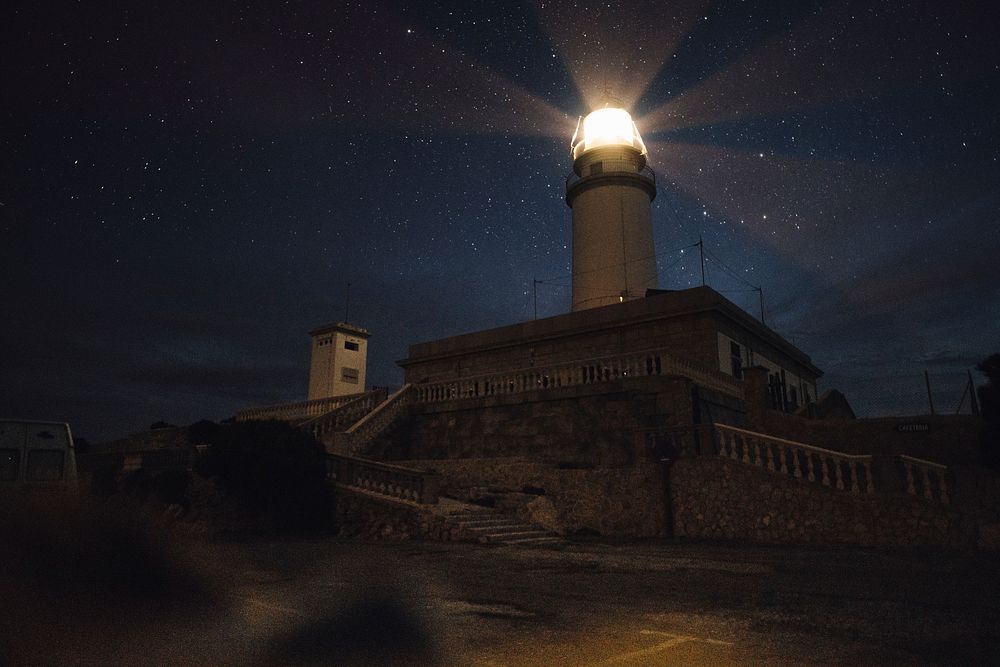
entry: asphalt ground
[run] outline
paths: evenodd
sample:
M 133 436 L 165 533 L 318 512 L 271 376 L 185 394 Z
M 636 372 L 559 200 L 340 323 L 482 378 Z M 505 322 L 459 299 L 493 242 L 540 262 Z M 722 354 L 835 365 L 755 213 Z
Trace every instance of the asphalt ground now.
M 925 549 L 895 550 L 787 547 L 680 541 L 617 543 L 572 543 L 546 548 L 412 542 L 367 542 L 335 538 L 231 541 L 212 541 L 175 534 L 137 544 L 130 538 L 50 556 L 7 550 L 0 580 L 0 661 L 15 664 L 353 664 L 528 665 L 1000 665 L 1000 560 L 990 555 Z

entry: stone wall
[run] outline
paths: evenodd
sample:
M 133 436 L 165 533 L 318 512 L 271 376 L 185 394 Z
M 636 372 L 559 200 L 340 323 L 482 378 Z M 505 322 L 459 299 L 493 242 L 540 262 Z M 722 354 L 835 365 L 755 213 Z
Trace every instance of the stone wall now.
M 412 539 L 430 539 L 440 541 L 478 541 L 478 536 L 469 534 L 428 509 L 409 503 L 397 502 L 387 498 L 375 498 L 361 491 L 335 487 L 335 516 L 339 534 L 346 536 L 358 536 L 370 539 L 401 541 Z
M 566 469 L 551 464 L 519 458 L 494 458 L 488 459 L 425 460 L 399 462 L 408 466 L 431 469 L 441 476 L 442 492 L 460 500 L 488 500 L 501 509 L 516 513 L 520 519 L 566 535 L 589 532 L 612 537 L 651 537 L 664 535 L 664 499 L 660 468 L 654 464 L 624 468 Z
M 970 546 L 976 538 L 963 524 L 958 513 L 941 505 L 910 496 L 858 496 L 770 473 L 712 456 L 677 461 L 672 467 L 670 479 L 675 534 L 679 536 L 749 540 L 761 542 L 872 545 L 921 545 Z
M 691 425 L 691 382 L 682 378 L 657 377 L 604 382 L 597 385 L 556 388 L 518 394 L 465 399 L 412 406 L 406 451 L 397 451 L 395 459 L 458 459 L 519 456 L 603 467 L 629 466 L 642 458 L 640 433 L 648 429 Z

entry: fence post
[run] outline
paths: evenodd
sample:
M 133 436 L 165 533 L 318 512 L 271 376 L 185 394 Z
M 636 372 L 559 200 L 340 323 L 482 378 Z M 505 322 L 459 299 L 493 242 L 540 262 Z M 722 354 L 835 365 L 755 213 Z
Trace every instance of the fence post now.
M 967 369 L 968 381 L 968 385 L 970 393 L 972 414 L 975 416 L 980 416 L 980 407 L 978 402 L 978 398 L 975 385 L 970 370 Z
M 927 370 L 924 370 L 924 374 L 925 382 L 928 398 L 930 410 L 930 414 L 934 416 L 935 412 L 933 401 L 929 379 L 929 375 Z

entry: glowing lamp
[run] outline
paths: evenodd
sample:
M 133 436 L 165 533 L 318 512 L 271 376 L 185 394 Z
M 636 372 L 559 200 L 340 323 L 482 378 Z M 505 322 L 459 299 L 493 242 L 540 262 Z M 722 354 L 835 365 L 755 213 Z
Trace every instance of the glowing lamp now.
M 638 150 L 641 154 L 646 155 L 646 149 L 637 129 L 629 113 L 621 108 L 606 107 L 592 112 L 582 119 L 582 137 L 579 123 L 572 142 L 573 158 L 579 157 L 582 153 L 601 146 L 628 146 Z

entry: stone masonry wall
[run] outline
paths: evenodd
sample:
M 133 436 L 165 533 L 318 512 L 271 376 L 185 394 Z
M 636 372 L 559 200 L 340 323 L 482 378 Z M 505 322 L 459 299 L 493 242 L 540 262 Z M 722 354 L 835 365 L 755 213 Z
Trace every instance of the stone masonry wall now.
M 909 496 L 856 496 L 798 480 L 771 475 L 764 471 L 715 457 L 701 457 L 676 461 L 672 468 L 670 479 L 675 534 L 680 536 L 750 540 L 761 542 L 871 545 L 916 545 L 968 546 L 970 538 L 961 528 L 958 514 L 946 507 Z
M 636 433 L 645 429 L 689 425 L 691 421 L 691 384 L 683 378 L 658 377 L 609 382 L 592 385 L 416 405 L 411 414 L 407 452 L 399 452 L 398 458 L 417 459 L 456 459 L 518 456 L 607 467 L 630 466 L 641 458 Z
M 521 519 L 563 534 L 590 532 L 617 537 L 651 537 L 664 535 L 664 501 L 660 467 L 652 465 L 604 469 L 561 469 L 553 465 L 517 458 L 404 461 L 404 465 L 435 470 L 441 474 L 442 492 L 461 500 L 492 497 L 502 509 L 517 513 Z
M 478 536 L 469 534 L 430 511 L 411 504 L 373 497 L 359 491 L 335 487 L 336 504 L 335 515 L 339 533 L 345 536 L 359 536 L 369 539 L 400 541 L 412 539 L 429 539 L 439 541 L 478 541 Z

